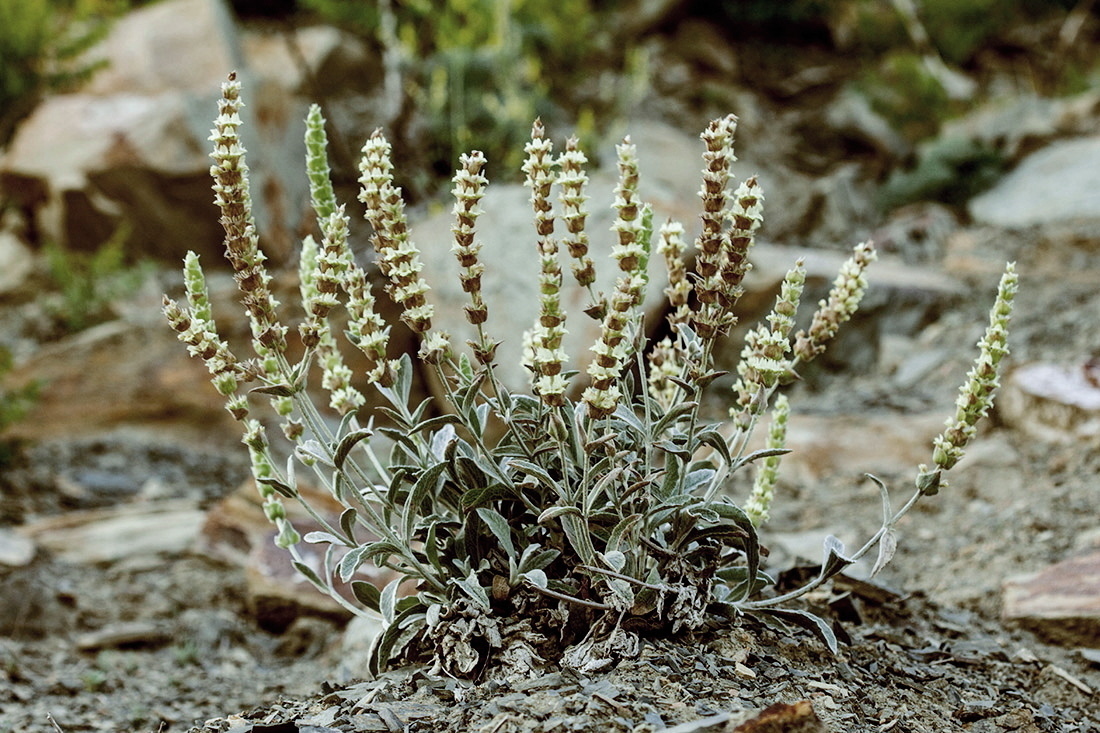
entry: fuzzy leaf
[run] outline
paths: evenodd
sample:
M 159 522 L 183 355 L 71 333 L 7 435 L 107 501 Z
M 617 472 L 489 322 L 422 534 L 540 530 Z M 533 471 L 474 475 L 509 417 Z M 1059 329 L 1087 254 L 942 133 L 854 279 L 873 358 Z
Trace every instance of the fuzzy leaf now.
M 892 559 L 897 549 L 897 538 L 896 533 L 893 529 L 889 529 L 880 537 L 877 559 L 870 573 L 870 577 L 873 577 L 881 571 Z
M 374 431 L 367 429 L 361 429 L 352 432 L 346 435 L 341 439 L 333 452 L 333 457 L 332 461 L 337 469 L 342 468 L 343 464 L 353 448 L 360 442 L 371 437 Z
M 395 616 L 395 610 L 397 589 L 403 579 L 399 577 L 393 579 L 382 589 L 379 599 L 379 609 L 383 618 L 384 623 L 388 625 L 393 623 Z
M 270 487 L 286 498 L 295 498 L 299 495 L 295 489 L 283 482 L 273 477 L 265 477 L 257 479 L 257 483 Z
M 448 425 L 461 424 L 461 419 L 455 414 L 448 413 L 423 420 L 418 423 L 412 428 L 411 432 L 415 432 L 436 431 Z
M 488 486 L 470 489 L 464 491 L 461 497 L 461 504 L 464 509 L 469 510 L 479 506 L 483 506 L 495 500 L 512 497 L 514 492 L 509 488 L 496 483 Z
M 595 552 L 588 526 L 581 516 L 579 511 L 575 513 L 562 513 L 561 518 L 561 524 L 570 543 L 585 564 L 594 565 Z
M 569 514 L 575 515 L 579 517 L 581 513 L 577 507 L 569 506 L 552 506 L 543 511 L 537 519 L 537 524 L 543 524 L 550 520 Z
M 418 620 L 423 624 L 424 612 L 420 606 L 414 606 L 406 609 L 394 619 L 393 623 L 388 624 L 372 643 L 368 658 L 368 672 L 375 678 L 394 653 L 394 648 L 403 631 L 411 624 L 415 624 Z M 411 633 L 408 638 L 412 638 Z
M 613 414 L 613 417 L 623 422 L 635 432 L 640 439 L 644 439 L 646 435 L 645 427 L 633 409 L 624 404 L 620 403 Z
M 626 557 L 624 553 L 620 551 L 614 550 L 604 553 L 598 553 L 599 558 L 601 559 L 606 567 L 616 572 L 623 572 L 626 562 Z
M 729 464 L 731 460 L 728 447 L 724 439 L 716 429 L 710 428 L 700 431 L 696 436 L 698 441 L 715 449 L 722 458 L 725 463 Z
M 556 489 L 557 485 L 547 471 L 540 466 L 529 461 L 518 459 L 511 459 L 508 463 L 508 465 L 522 472 L 535 477 L 546 486 L 552 489 Z
M 774 448 L 770 449 L 763 449 L 755 451 L 743 457 L 732 465 L 731 471 L 735 471 L 740 468 L 749 463 L 762 458 L 785 455 L 792 452 L 791 449 L 783 448 Z
M 490 611 L 491 609 L 489 598 L 484 588 L 479 583 L 475 573 L 471 570 L 469 576 L 465 578 L 455 579 L 453 582 L 470 598 L 485 611 Z
M 660 501 L 665 499 L 674 494 L 679 487 L 679 481 L 681 473 L 681 462 L 677 460 L 666 461 L 664 476 L 659 486 L 653 485 L 658 488 L 654 492 L 654 497 Z
M 663 451 L 675 457 L 686 460 L 691 457 L 691 452 L 687 450 L 684 446 L 675 443 L 669 440 L 664 440 L 653 444 L 653 447 Z
M 831 627 L 825 620 L 809 612 L 794 609 L 765 608 L 751 610 L 752 615 L 767 615 L 785 622 L 799 626 L 810 631 L 824 643 L 834 655 L 838 653 L 838 644 L 836 636 Z
M 694 470 L 687 474 L 685 485 L 685 492 L 691 494 L 701 487 L 710 483 L 716 473 L 714 469 L 708 468 Z
M 444 569 L 439 554 L 438 539 L 437 537 L 439 522 L 434 521 L 429 524 L 427 535 L 424 544 L 424 548 L 425 554 L 429 562 L 440 576 L 444 574 Z
M 304 542 L 312 544 L 318 544 L 347 545 L 346 540 L 328 532 L 320 531 L 310 531 L 304 537 Z
M 560 556 L 560 551 L 551 549 L 541 549 L 541 545 L 533 544 L 527 547 L 523 552 L 518 564 L 518 570 L 520 575 L 535 570 L 541 570 L 549 565 Z
M 433 457 L 439 461 L 446 461 L 448 455 L 453 455 L 457 447 L 456 431 L 453 424 L 447 423 L 441 426 L 436 432 L 432 433 L 429 442 L 429 449 Z
M 353 507 L 349 507 L 340 515 L 340 525 L 350 546 L 354 546 L 357 544 L 354 535 L 354 527 L 357 516 L 357 512 Z
M 515 551 L 511 536 L 511 527 L 505 518 L 498 512 L 490 508 L 484 507 L 476 508 L 477 515 L 482 519 L 499 542 L 509 558 L 514 558 Z
M 368 556 L 372 545 L 360 545 L 349 552 L 342 558 L 338 568 L 340 577 L 343 582 L 348 582 Z
M 607 542 L 607 548 L 612 551 L 617 551 L 622 545 L 624 541 L 624 536 L 640 523 L 642 519 L 642 515 L 638 513 L 634 513 L 624 518 L 612 529 Z
M 430 493 L 434 493 L 442 480 L 442 475 L 446 467 L 446 463 L 437 463 L 423 472 L 416 482 L 405 503 L 403 513 L 403 522 L 404 536 L 407 540 L 412 538 L 420 507 Z
M 312 583 L 320 589 L 327 591 L 327 588 L 325 584 L 312 568 L 302 562 L 296 561 L 292 561 L 293 567 L 301 574 L 305 577 Z
M 530 583 L 535 586 L 542 589 L 547 589 L 548 585 L 548 581 L 545 572 L 541 569 L 536 568 L 526 572 L 521 573 L 521 577 L 525 579 Z
M 652 435 L 655 438 L 661 435 L 670 426 L 680 419 L 684 417 L 698 406 L 698 402 L 688 401 L 675 405 L 657 421 L 653 428 Z
M 380 612 L 380 593 L 377 587 L 371 582 L 360 580 L 353 580 L 351 583 L 351 589 L 357 600 L 365 607 L 376 612 Z
M 840 572 L 846 567 L 854 562 L 850 559 L 844 556 L 845 547 L 842 541 L 832 535 L 828 535 L 824 541 L 824 560 L 820 571 L 823 578 L 828 578 Z

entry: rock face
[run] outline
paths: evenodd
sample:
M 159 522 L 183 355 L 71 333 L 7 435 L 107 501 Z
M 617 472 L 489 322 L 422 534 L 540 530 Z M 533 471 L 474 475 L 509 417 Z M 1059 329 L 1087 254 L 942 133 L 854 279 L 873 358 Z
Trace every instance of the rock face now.
M 133 252 L 176 260 L 189 249 L 216 254 L 222 238 L 209 182 L 208 138 L 222 81 L 231 70 L 240 70 L 247 102 L 243 134 L 253 172 L 252 195 L 260 231 L 268 251 L 277 256 L 289 250 L 289 236 L 306 204 L 306 181 L 300 173 L 304 150 L 301 131 L 305 108 L 282 95 L 256 99 L 231 13 L 223 0 L 171 0 L 147 6 L 120 19 L 107 38 L 88 55 L 106 62 L 106 67 L 77 92 L 48 98 L 22 123 L 0 163 L 0 187 L 33 224 L 37 239 L 51 240 L 75 249 L 94 250 L 121 227 Z M 283 156 L 293 157 L 297 165 L 285 166 Z
M 36 381 L 45 386 L 27 418 L 10 427 L 9 437 L 38 440 L 62 436 L 86 435 L 120 426 L 141 425 L 147 430 L 152 422 L 179 435 L 236 442 L 240 428 L 222 408 L 220 396 L 210 387 L 204 364 L 189 357 L 170 330 L 157 323 L 143 326 L 121 320 L 99 326 L 44 348 L 8 376 L 15 385 Z
M 1081 364 L 1069 365 L 1038 363 L 1023 365 L 1010 373 L 998 402 L 999 409 L 1007 423 L 1029 435 L 1054 442 L 1094 439 L 1100 435 L 1100 366 L 1095 359 Z
M 1004 584 L 1003 617 L 1007 620 L 1019 623 L 1061 643 L 1093 646 L 1100 635 L 1100 550 L 1094 550 L 1085 554 L 1065 560 L 1049 567 L 1034 575 L 1010 580 Z
M 1100 136 L 1094 136 L 1054 143 L 1029 156 L 994 188 L 971 201 L 970 214 L 979 222 L 1010 228 L 1018 228 L 1047 223 L 1100 219 Z

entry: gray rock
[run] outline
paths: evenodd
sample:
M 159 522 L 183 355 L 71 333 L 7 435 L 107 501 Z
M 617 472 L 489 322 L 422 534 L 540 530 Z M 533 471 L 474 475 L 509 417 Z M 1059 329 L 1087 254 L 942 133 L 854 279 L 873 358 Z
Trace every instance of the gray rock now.
M 1100 135 L 1054 143 L 1029 156 L 995 187 L 970 201 L 970 214 L 979 222 L 1007 228 L 1016 228 L 1078 220 L 1100 220 Z
M 1100 633 L 1100 552 L 1095 550 L 1051 565 L 1037 573 L 1010 579 L 1004 583 L 1002 618 L 1026 627 L 1058 643 L 1069 645 L 1092 645 Z
M 1067 442 L 1096 439 L 1100 432 L 1100 371 L 1094 362 L 1074 364 L 1038 363 L 1024 364 L 1010 372 L 1006 379 L 997 403 L 999 412 L 1007 424 L 1035 438 L 1053 442 Z
M 173 501 L 70 513 L 32 522 L 25 527 L 25 532 L 43 548 L 63 560 L 75 563 L 94 563 L 115 561 L 123 558 L 153 555 L 161 553 L 178 554 L 192 546 L 198 536 L 206 514 L 189 501 Z
M 34 542 L 23 534 L 9 528 L 0 527 L 0 566 L 11 568 L 22 567 L 31 563 L 36 553 L 36 547 Z
M 5 230 L 0 230 L 0 295 L 6 296 L 26 288 L 27 281 L 34 269 L 34 262 L 32 252 L 15 233 Z
M 32 212 L 36 229 L 45 237 L 74 249 L 94 250 L 123 225 L 129 228 L 129 247 L 145 255 L 177 259 L 189 249 L 218 256 L 222 238 L 210 191 L 208 141 L 221 84 L 231 70 L 240 70 L 245 99 L 243 136 L 252 170 L 252 197 L 259 228 L 269 254 L 282 258 L 290 251 L 290 236 L 306 206 L 307 184 L 302 169 L 304 104 L 288 99 L 278 88 L 253 82 L 244 64 L 231 14 L 223 0 L 170 0 L 143 8 L 122 18 L 104 41 L 89 52 L 89 58 L 107 61 L 107 67 L 74 93 L 49 97 L 21 124 L 0 163 L 0 186 L 25 211 Z

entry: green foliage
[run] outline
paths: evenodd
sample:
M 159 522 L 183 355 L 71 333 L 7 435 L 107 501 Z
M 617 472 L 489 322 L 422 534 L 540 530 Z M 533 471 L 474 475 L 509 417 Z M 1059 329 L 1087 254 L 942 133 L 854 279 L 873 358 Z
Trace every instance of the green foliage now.
M 944 120 L 964 108 L 963 103 L 951 100 L 940 82 L 928 69 L 922 56 L 909 50 L 890 53 L 879 65 L 870 68 L 862 74 L 856 85 L 858 90 L 867 98 L 873 109 L 890 123 L 892 127 L 910 141 L 916 141 L 935 135 Z
M 951 205 L 960 206 L 995 183 L 1005 169 L 1006 161 L 1001 153 L 972 140 L 945 137 L 932 140 L 921 148 L 915 165 L 911 169 L 894 171 L 881 192 L 879 203 L 886 210 L 917 201 L 937 201 Z
M 620 70 L 637 68 L 637 54 L 615 45 L 607 20 L 618 3 L 597 3 L 592 0 L 563 0 L 551 4 L 535 0 L 450 0 L 444 3 L 420 0 L 396 3 L 365 3 L 352 0 L 302 0 L 301 5 L 326 21 L 359 34 L 399 57 L 403 93 L 423 118 L 426 130 L 412 130 L 424 140 L 414 148 L 438 174 L 450 170 L 461 153 L 474 149 L 483 150 L 494 166 L 514 171 L 522 161 L 522 147 L 532 118 L 558 116 L 564 110 L 575 120 L 592 120 L 596 114 L 605 119 L 616 109 L 621 91 L 606 86 L 577 96 L 595 69 Z M 577 130 L 582 138 L 596 134 L 594 128 Z
M 801 365 L 816 357 L 858 307 L 875 250 L 868 242 L 856 247 L 806 329 L 792 334 L 806 273 L 800 262 L 788 273 L 772 313 L 746 336 L 729 421 L 711 422 L 701 407 L 704 392 L 722 373 L 713 370 L 714 346 L 730 326 L 764 203 L 755 177 L 728 191 L 736 117 L 715 120 L 704 132 L 702 226 L 690 278 L 678 224 L 665 223 L 655 247 L 651 208 L 638 199 L 637 153 L 629 143 L 619 146 L 615 259 L 620 274 L 611 295 L 595 294 L 586 314 L 600 322 L 600 335 L 591 350 L 587 386 L 578 399 L 567 389 L 580 373 L 564 368 L 561 256 L 553 231 L 552 188 L 559 186 L 576 281 L 589 286 L 582 157 L 572 142 L 558 158 L 536 123 L 523 168 L 532 192 L 540 276 L 538 321 L 522 337 L 532 375 L 530 395 L 502 382 L 495 367 L 496 340 L 487 333 L 475 223 L 485 185 L 480 154 L 466 155 L 456 176 L 454 246 L 469 304 L 466 318 L 479 332 L 469 354 L 453 355 L 447 334 L 433 329 L 417 248 L 409 239 L 400 190 L 394 187 L 388 142 L 376 132 L 365 145 L 360 180 L 380 269 L 404 322 L 421 338 L 420 365 L 444 394 L 418 398 L 413 358 L 387 359 L 388 325 L 376 314 L 366 275 L 347 246 L 347 218 L 324 179 L 324 125 L 317 107 L 309 113 L 307 170 L 323 240 L 304 242 L 301 272 L 304 320 L 298 326 L 306 354 L 292 358 L 254 235 L 239 137 L 239 85 L 233 76 L 223 89 L 212 167 L 231 262 L 248 312 L 256 359 L 241 362 L 216 330 L 198 257 L 186 260 L 187 308 L 166 297 L 163 312 L 191 353 L 204 359 L 230 412 L 241 421 L 264 511 L 301 574 L 352 612 L 380 615 L 385 626 L 373 645 L 369 673 L 398 660 L 432 661 L 434 672 L 472 678 L 502 660 L 523 675 L 549 661 L 592 672 L 638 652 L 641 636 L 690 632 L 752 616 L 809 629 L 835 651 L 838 643 L 829 623 L 792 603 L 877 547 L 876 573 L 889 561 L 897 544 L 893 527 L 921 498 L 937 494 L 992 402 L 1017 280 L 1011 265 L 1006 269 L 980 350 L 945 432 L 933 441 L 931 468 L 921 465 L 909 499 L 896 511 L 881 481 L 882 526 L 850 555 L 835 537 L 825 538 L 820 574 L 802 587 L 778 596 L 762 566 L 757 526 L 766 520 L 785 439 L 786 401 L 778 401 L 766 450 L 748 452 L 752 434 Z M 665 257 L 673 336 L 650 346 L 641 326 L 648 260 L 653 251 Z M 368 409 L 343 362 L 328 313 L 342 304 L 347 308 L 346 338 L 369 358 L 368 382 L 383 403 Z M 264 424 L 252 416 L 247 394 L 268 397 L 293 451 L 284 470 L 275 460 Z M 327 516 L 302 495 L 302 468 L 343 508 Z M 745 509 L 728 494 L 733 475 L 763 470 Z M 322 413 L 305 388 L 314 365 L 340 419 Z M 322 529 L 300 536 L 284 503 L 295 500 Z M 368 562 L 389 570 L 393 578 L 378 588 L 357 573 Z M 299 548 L 302 543 L 326 547 L 321 565 L 307 563 Z M 242 394 L 240 385 L 258 379 L 261 385 Z
M 115 302 L 134 293 L 150 273 L 150 265 L 146 263 L 131 264 L 124 249 L 130 228 L 123 224 L 99 249 L 91 253 L 71 251 L 56 243 L 49 244 L 44 248 L 49 276 L 58 291 L 45 301 L 49 310 L 65 332 L 74 333 L 111 319 L 115 315 L 112 309 Z
M 45 92 L 63 90 L 87 80 L 102 65 L 85 60 L 83 54 L 107 34 L 110 19 L 130 4 L 116 0 L 1 0 L 0 5 L 0 148 L 8 142 L 19 120 L 29 113 Z
M 0 388 L 0 435 L 10 426 L 23 419 L 37 401 L 41 391 L 41 384 L 36 380 L 17 388 Z M 13 366 L 12 354 L 6 348 L 0 347 L 0 382 L 10 372 Z M 4 464 L 9 457 L 10 446 L 4 442 L 0 441 L 0 465 Z

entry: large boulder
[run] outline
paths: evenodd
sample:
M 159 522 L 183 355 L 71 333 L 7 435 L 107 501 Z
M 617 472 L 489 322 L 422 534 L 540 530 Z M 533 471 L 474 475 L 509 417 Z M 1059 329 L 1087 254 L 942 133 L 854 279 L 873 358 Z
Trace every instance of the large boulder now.
M 974 219 L 985 224 L 1008 228 L 1021 228 L 1036 225 L 1100 220 L 1100 196 L 1095 195 L 1100 186 L 1100 135 L 1053 143 L 1029 156 L 996 186 L 971 201 L 970 212 Z
M 268 100 L 253 95 L 270 86 L 254 84 L 246 66 L 234 21 L 223 0 L 168 0 L 132 12 L 117 22 L 107 38 L 89 52 L 89 59 L 105 61 L 105 67 L 76 92 L 47 98 L 20 126 L 0 162 L 0 187 L 25 213 L 38 240 L 51 240 L 75 249 L 94 250 L 116 231 L 128 232 L 130 249 L 136 254 L 176 259 L 189 249 L 212 253 L 219 251 L 222 237 L 210 189 L 208 143 L 221 83 L 229 72 L 237 69 L 245 87 L 245 125 L 242 131 L 252 170 L 252 195 L 259 227 L 267 249 L 278 257 L 289 252 L 290 236 L 307 204 L 306 178 L 302 174 L 304 104 L 281 92 Z M 277 156 L 293 156 L 294 166 Z

